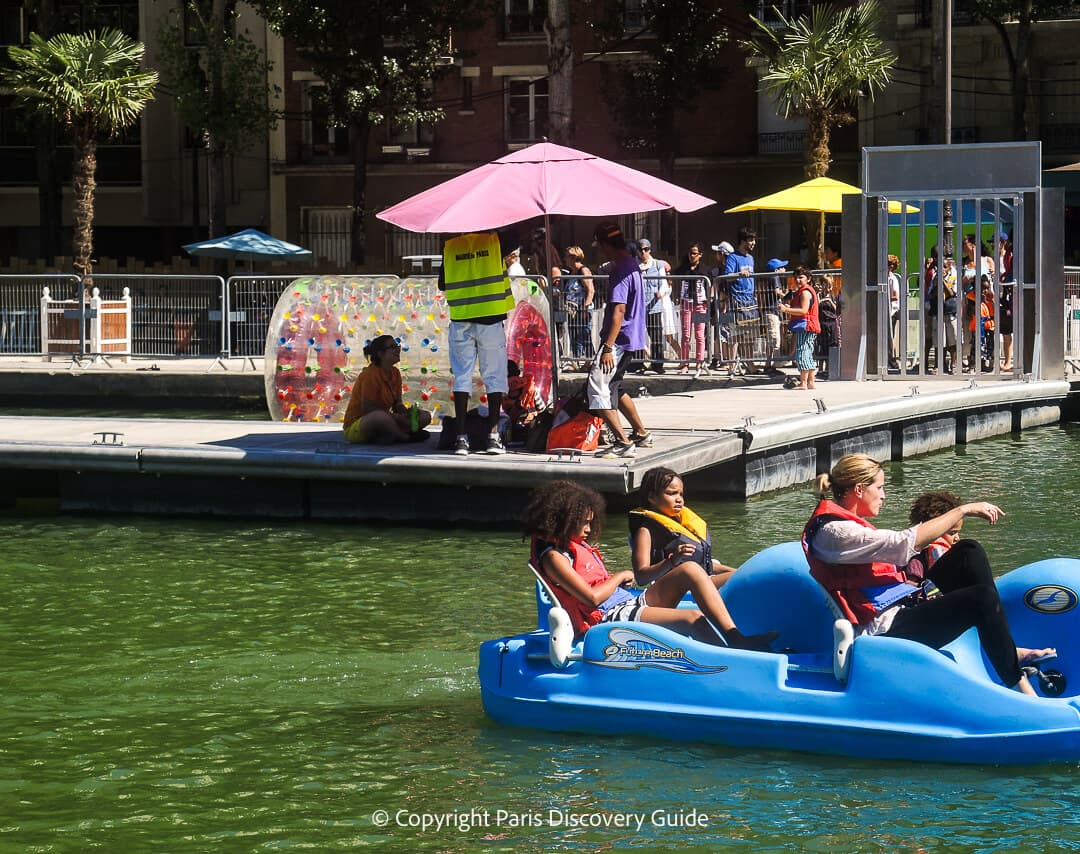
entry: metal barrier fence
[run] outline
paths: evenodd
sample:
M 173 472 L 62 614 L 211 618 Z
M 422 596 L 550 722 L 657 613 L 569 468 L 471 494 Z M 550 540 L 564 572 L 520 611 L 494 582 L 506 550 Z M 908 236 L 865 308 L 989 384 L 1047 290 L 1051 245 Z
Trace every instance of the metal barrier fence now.
M 53 295 L 58 297 L 75 296 L 77 291 L 82 291 L 78 276 L 63 274 L 26 275 L 6 274 L 0 276 L 0 354 L 42 355 L 40 307 L 44 288 L 48 288 Z
M 748 277 L 738 276 L 678 275 L 645 277 L 647 298 L 646 326 L 648 342 L 631 371 L 664 373 L 674 369 L 681 373 L 727 372 L 731 375 L 776 370 L 792 361 L 794 345 L 787 323 L 778 308 L 794 278 L 789 271 L 755 273 Z M 566 275 L 557 280 L 552 294 L 560 366 L 564 370 L 585 369 L 597 351 L 609 277 L 599 274 L 590 276 Z M 827 371 L 829 360 L 837 358 L 832 348 L 839 346 L 839 330 L 831 326 L 829 334 L 822 334 L 817 355 L 823 369 Z M 812 271 L 819 292 L 832 291 L 832 283 L 842 270 Z M 737 285 L 745 277 L 753 280 L 752 294 Z M 839 305 L 839 301 L 833 297 L 829 305 Z
M 173 356 L 218 358 L 227 352 L 222 319 L 225 284 L 221 276 L 188 276 L 133 274 L 94 274 L 93 285 L 100 290 L 103 299 L 117 299 L 125 287 L 129 289 L 132 303 L 132 355 L 163 357 Z
M 1064 353 L 1066 372 L 1071 373 L 1080 373 L 1080 267 L 1065 267 L 1064 274 Z
M 226 283 L 226 293 L 228 309 L 226 332 L 226 351 L 229 355 L 248 358 L 257 358 L 263 355 L 271 317 L 278 300 L 291 283 L 296 280 L 297 276 L 233 276 Z
M 216 276 L 94 274 L 92 284 L 106 301 L 122 300 L 125 287 L 131 294 L 131 356 L 259 359 L 263 356 L 269 320 L 280 296 L 293 281 L 311 276 L 232 276 L 227 282 Z M 753 303 L 740 304 L 732 296 L 731 284 L 738 276 L 667 276 L 646 282 L 657 301 L 647 319 L 649 343 L 635 370 L 752 371 L 791 363 L 791 345 L 786 323 L 775 309 L 791 273 L 755 273 Z M 42 343 L 42 291 L 47 288 L 54 299 L 72 299 L 69 321 L 85 320 L 79 345 L 52 353 L 76 358 L 129 355 L 118 352 L 93 353 L 90 344 L 90 297 L 77 276 L 66 274 L 0 275 L 0 355 L 47 356 Z M 597 352 L 608 278 L 599 274 L 588 277 L 565 275 L 551 287 L 557 358 L 563 371 L 586 365 Z M 1080 267 L 1066 267 L 1063 314 L 1066 369 L 1080 373 Z M 918 359 L 921 349 L 921 277 L 914 273 L 908 280 L 908 334 L 897 334 L 897 344 L 906 344 L 908 364 Z M 841 275 L 842 270 L 812 270 L 820 294 L 829 277 Z M 594 299 L 586 305 L 574 283 L 591 278 Z M 827 346 L 817 349 L 822 368 L 827 367 Z M 698 284 L 705 286 L 707 301 L 701 302 Z M 387 276 L 349 278 L 386 280 Z

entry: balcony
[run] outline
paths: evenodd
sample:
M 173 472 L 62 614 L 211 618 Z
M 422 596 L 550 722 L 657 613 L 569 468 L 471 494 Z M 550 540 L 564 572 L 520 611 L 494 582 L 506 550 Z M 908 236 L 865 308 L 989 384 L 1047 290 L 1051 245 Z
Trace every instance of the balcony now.
M 981 141 L 981 134 L 978 126 L 953 126 L 951 144 L 973 144 Z M 921 126 L 916 132 L 916 144 L 920 145 L 937 144 L 940 140 L 931 138 L 930 129 Z
M 1080 124 L 1041 124 L 1039 130 L 1039 137 L 1042 141 L 1044 154 L 1075 154 L 1080 153 Z
M 801 154 L 805 150 L 807 135 L 807 131 L 787 131 L 783 132 L 765 133 L 758 134 L 758 154 Z

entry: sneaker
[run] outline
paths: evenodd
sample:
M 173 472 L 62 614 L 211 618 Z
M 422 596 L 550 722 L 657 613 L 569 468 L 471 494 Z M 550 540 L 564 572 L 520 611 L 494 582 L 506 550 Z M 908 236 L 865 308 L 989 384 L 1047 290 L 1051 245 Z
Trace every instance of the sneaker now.
M 595 456 L 608 458 L 627 457 L 632 457 L 636 456 L 636 445 L 631 441 L 624 443 L 616 441 L 609 446 L 598 448 Z
M 501 455 L 506 454 L 506 449 L 499 435 L 497 434 L 491 434 L 488 439 L 487 445 L 485 453 L 489 455 Z
M 468 435 L 459 435 L 455 442 L 453 453 L 459 456 L 468 456 L 470 452 L 470 445 Z
M 653 445 L 653 437 L 651 433 L 647 431 L 643 434 L 631 433 L 629 440 L 636 446 L 642 448 L 651 448 Z

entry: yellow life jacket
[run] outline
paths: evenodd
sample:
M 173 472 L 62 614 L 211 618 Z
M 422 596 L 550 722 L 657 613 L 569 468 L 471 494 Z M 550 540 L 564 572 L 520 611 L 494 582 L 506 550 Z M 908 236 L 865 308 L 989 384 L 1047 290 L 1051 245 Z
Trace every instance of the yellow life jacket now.
M 446 298 L 451 320 L 465 321 L 504 316 L 514 308 L 514 301 L 503 264 L 498 236 L 493 233 L 473 233 L 449 239 L 444 245 L 443 264 Z

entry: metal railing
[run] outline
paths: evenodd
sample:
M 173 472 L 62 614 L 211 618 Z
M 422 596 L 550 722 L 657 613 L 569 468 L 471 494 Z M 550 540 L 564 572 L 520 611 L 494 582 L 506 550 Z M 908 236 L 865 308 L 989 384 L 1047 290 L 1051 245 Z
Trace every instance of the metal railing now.
M 77 344 L 51 353 L 79 360 L 101 356 L 193 357 L 216 361 L 226 358 L 260 359 L 264 354 L 270 320 L 280 297 L 295 280 L 320 276 L 238 276 L 234 277 L 94 274 L 92 282 L 104 301 L 122 301 L 125 287 L 130 292 L 131 352 L 94 352 L 90 339 L 91 296 L 77 276 L 65 274 L 0 275 L 0 356 L 48 357 L 42 342 L 42 291 L 48 287 L 51 297 L 71 300 L 69 321 L 86 320 Z M 645 319 L 649 341 L 634 370 L 720 371 L 735 374 L 791 363 L 791 341 L 776 306 L 790 273 L 754 273 L 754 300 L 740 305 L 732 297 L 730 284 L 738 276 L 664 276 L 659 310 Z M 572 285 L 584 277 L 564 275 L 551 288 L 556 359 L 563 370 L 587 366 L 597 351 L 607 288 L 607 276 L 591 275 L 594 288 L 592 304 L 583 306 Z M 895 326 L 896 343 L 909 365 L 925 355 L 926 338 L 921 275 L 912 274 L 907 281 L 908 322 L 905 335 Z M 1068 370 L 1080 374 L 1080 267 L 1066 267 L 1063 312 L 1065 361 Z M 394 275 L 339 277 L 353 286 L 398 279 Z M 707 284 L 707 302 L 680 298 L 700 281 Z M 827 277 L 842 274 L 841 270 L 812 271 L 819 289 Z M 957 321 L 961 343 L 971 340 L 963 318 Z M 830 353 L 820 348 L 817 354 L 823 369 Z M 653 295 L 661 291 L 649 280 Z
M 632 372 L 727 373 L 733 375 L 773 370 L 792 361 L 794 340 L 777 306 L 785 294 L 792 273 L 761 272 L 746 276 L 675 275 L 645 277 L 647 345 L 631 368 Z M 584 370 L 597 351 L 603 314 L 606 307 L 607 275 L 565 275 L 556 280 L 553 292 L 553 311 L 560 366 L 564 370 Z M 831 328 L 816 356 L 826 372 L 833 348 L 839 345 L 839 331 Z M 816 285 L 826 287 L 841 270 L 813 271 Z M 592 280 L 594 294 L 590 304 L 585 303 L 586 288 L 578 288 L 574 283 Z M 749 294 L 735 285 L 741 277 L 753 279 L 753 294 Z
M 1065 267 L 1064 274 L 1064 359 L 1067 373 L 1080 373 L 1080 267 Z

